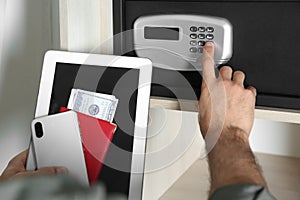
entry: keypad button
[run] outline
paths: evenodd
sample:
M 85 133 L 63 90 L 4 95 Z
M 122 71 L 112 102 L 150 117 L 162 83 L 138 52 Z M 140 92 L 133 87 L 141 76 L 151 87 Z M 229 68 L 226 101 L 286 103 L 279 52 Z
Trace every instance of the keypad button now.
M 205 34 L 199 34 L 198 37 L 200 39 L 205 39 Z
M 214 39 L 214 35 L 212 34 L 207 34 L 206 37 L 208 40 L 213 40 Z
M 198 41 L 198 45 L 200 46 L 204 46 L 205 45 L 205 41 Z
M 197 34 L 190 34 L 190 38 L 195 39 L 197 38 Z
M 199 50 L 198 51 L 199 53 L 203 53 L 203 48 L 201 47 L 197 49 Z
M 214 32 L 214 28 L 212 27 L 208 27 L 207 26 L 206 31 L 210 33 Z
M 191 47 L 190 50 L 190 52 L 195 53 L 199 50 L 195 47 Z
M 190 29 L 191 32 L 196 32 L 197 31 L 197 27 L 193 26 L 191 26 Z
M 205 32 L 205 27 L 198 27 L 198 31 L 201 32 Z
M 197 45 L 197 41 L 195 40 L 191 40 L 190 43 L 191 46 L 196 46 Z

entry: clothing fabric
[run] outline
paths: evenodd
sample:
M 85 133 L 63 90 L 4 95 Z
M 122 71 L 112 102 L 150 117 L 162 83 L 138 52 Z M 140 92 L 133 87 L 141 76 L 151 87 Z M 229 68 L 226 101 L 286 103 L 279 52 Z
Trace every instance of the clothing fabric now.
M 89 188 L 82 186 L 69 177 L 67 176 L 46 176 L 48 177 L 39 176 L 37 177 L 32 177 L 22 178 L 10 181 L 0 182 L 0 199 L 11 200 L 125 200 L 128 198 L 123 194 L 106 194 L 105 188 L 103 184 L 97 184 Z M 271 195 L 267 189 L 262 186 L 258 185 L 244 184 L 246 185 L 232 185 L 223 187 L 216 190 L 208 200 L 275 200 L 276 198 Z M 200 196 L 199 199 L 203 199 Z
M 248 184 L 236 184 L 238 185 L 233 185 L 225 186 L 216 190 L 211 196 L 208 200 L 276 200 L 276 198 L 272 195 L 270 193 L 266 188 L 260 185 Z
M 38 177 L 34 177 L 22 178 L 10 181 L 0 182 L 0 199 L 11 200 L 125 200 L 124 195 L 112 194 L 109 196 L 106 195 L 105 189 L 102 184 L 98 184 L 91 187 L 84 187 L 69 177 L 67 176 L 40 176 Z

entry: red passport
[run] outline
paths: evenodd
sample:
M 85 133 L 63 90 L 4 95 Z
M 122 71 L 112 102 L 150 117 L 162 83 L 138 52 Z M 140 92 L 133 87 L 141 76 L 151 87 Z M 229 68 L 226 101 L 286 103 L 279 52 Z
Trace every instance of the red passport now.
M 91 185 L 96 182 L 100 174 L 105 157 L 108 149 L 112 140 L 114 133 L 116 129 L 116 125 L 107 121 L 95 118 L 79 112 L 76 112 L 78 117 L 79 124 L 85 159 L 87 170 L 89 181 Z M 70 109 L 64 107 L 60 107 L 60 112 L 64 112 L 70 110 Z

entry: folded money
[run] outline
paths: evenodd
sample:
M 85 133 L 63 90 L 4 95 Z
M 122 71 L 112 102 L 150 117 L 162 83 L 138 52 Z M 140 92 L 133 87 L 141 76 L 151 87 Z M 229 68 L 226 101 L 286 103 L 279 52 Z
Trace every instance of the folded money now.
M 118 102 L 118 99 L 113 95 L 104 94 L 78 89 L 72 89 L 68 104 L 68 108 L 73 110 L 93 117 L 111 122 L 113 121 Z

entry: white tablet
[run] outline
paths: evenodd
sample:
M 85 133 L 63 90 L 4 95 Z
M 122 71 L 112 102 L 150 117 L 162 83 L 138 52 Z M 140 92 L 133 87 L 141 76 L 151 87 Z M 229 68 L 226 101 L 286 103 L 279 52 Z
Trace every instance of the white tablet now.
M 43 116 L 58 113 L 61 106 L 67 107 L 71 91 L 73 88 L 114 95 L 119 100 L 113 123 L 117 124 L 117 128 L 110 145 L 98 180 L 105 185 L 108 194 L 115 194 L 120 195 L 129 199 L 142 199 L 142 193 L 143 177 L 147 126 L 152 70 L 152 64 L 150 60 L 142 58 L 78 53 L 55 51 L 49 51 L 45 55 L 37 103 L 35 117 Z M 35 169 L 35 161 L 33 151 L 31 148 L 27 163 L 27 169 Z

